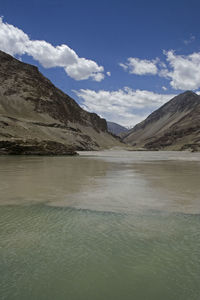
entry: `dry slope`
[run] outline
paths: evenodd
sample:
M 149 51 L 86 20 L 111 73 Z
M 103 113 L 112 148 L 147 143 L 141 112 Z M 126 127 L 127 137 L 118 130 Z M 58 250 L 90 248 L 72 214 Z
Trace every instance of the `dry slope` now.
M 107 122 L 94 113 L 89 113 L 83 110 L 74 100 L 57 88 L 46 78 L 38 71 L 37 67 L 27 64 L 21 62 L 0 50 L 0 154 L 4 153 L 19 154 L 72 154 L 76 150 L 97 150 L 101 148 L 106 148 L 118 145 L 120 143 L 107 132 Z
M 142 122 L 137 125 L 123 137 L 124 142 L 131 144 L 136 148 L 144 148 L 150 150 L 182 150 L 189 149 L 194 151 L 196 150 L 200 150 L 200 96 L 190 91 L 187 91 L 175 97 L 160 108 L 151 114 Z

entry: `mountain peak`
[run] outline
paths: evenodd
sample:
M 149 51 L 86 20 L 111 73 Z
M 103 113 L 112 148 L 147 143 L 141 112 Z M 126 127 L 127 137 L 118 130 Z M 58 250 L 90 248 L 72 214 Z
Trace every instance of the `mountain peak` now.
M 200 96 L 191 91 L 185 91 L 185 92 L 176 96 L 161 107 L 152 113 L 142 122 L 138 124 L 125 136 L 124 141 L 138 147 L 144 147 L 148 149 L 174 149 L 179 150 L 188 148 L 195 149 L 200 147 L 200 134 L 199 130 L 200 126 Z
M 164 105 L 163 108 L 169 109 L 170 110 L 174 112 L 181 111 L 187 109 L 189 110 L 194 108 L 196 104 L 199 104 L 200 100 L 200 99 L 199 95 L 198 95 L 192 91 L 185 91 L 185 92 L 178 95 Z M 161 108 L 162 110 L 162 107 Z
M 116 135 L 120 135 L 119 136 L 123 133 L 128 131 L 129 130 L 125 127 L 121 125 L 114 122 L 107 121 L 108 131 Z
M 184 95 L 191 96 L 189 95 L 193 96 L 197 96 L 198 95 L 194 92 L 190 90 L 186 90 L 186 91 L 180 94 L 179 97 L 180 95 Z

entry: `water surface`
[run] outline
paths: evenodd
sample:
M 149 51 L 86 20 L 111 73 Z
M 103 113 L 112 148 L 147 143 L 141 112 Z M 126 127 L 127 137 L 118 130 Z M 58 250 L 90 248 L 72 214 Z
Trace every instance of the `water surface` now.
M 104 151 L 105 152 L 82 152 L 79 157 L 0 157 L 0 299 L 5 300 L 65 300 L 127 300 L 157 300 L 200 300 L 199 282 L 200 274 L 200 180 L 200 153 Z

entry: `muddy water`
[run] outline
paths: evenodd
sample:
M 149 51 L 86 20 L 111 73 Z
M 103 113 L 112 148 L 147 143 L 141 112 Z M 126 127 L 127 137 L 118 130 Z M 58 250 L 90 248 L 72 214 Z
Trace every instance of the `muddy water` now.
M 82 152 L 79 157 L 0 157 L 0 299 L 21 300 L 52 300 L 56 299 L 83 300 L 127 300 L 131 299 L 194 300 L 200 299 L 199 279 L 200 273 L 200 154 L 173 152 L 147 152 L 106 151 L 102 152 Z

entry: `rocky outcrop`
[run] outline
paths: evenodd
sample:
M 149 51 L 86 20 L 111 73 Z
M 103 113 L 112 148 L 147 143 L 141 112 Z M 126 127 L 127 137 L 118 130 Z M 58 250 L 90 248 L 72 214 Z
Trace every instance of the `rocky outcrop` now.
M 187 91 L 175 97 L 160 108 L 147 117 L 147 119 L 137 125 L 131 130 L 128 133 L 123 139 L 126 142 L 131 144 L 136 148 L 143 148 L 149 150 L 184 150 L 188 149 L 191 150 L 200 148 L 200 96 L 190 91 Z
M 0 154 L 23 155 L 76 155 L 76 152 L 63 144 L 57 142 L 51 141 L 47 141 L 27 140 L 26 141 L 20 140 L 16 140 L 14 141 L 0 141 Z
M 73 99 L 54 86 L 50 81 L 40 73 L 37 67 L 24 63 L 1 51 L 0 52 L 0 141 L 5 141 L 10 142 L 10 147 L 14 147 L 18 144 L 20 149 L 29 145 L 36 147 L 35 152 L 39 151 L 41 153 L 44 149 L 43 144 L 52 146 L 49 152 L 53 153 L 53 146 L 54 144 L 55 154 L 58 154 L 60 148 L 60 154 L 67 153 L 67 148 L 71 154 L 71 149 L 78 150 L 97 150 L 101 148 L 106 148 L 118 145 L 120 143 L 114 137 L 107 132 L 107 124 L 105 119 L 100 118 L 97 114 L 87 112 L 80 107 Z M 28 155 L 32 151 L 25 151 Z M 24 145 L 20 141 L 25 141 Z M 32 145 L 31 141 L 35 141 Z M 61 146 L 65 146 L 65 150 Z M 9 153 L 7 146 L 7 152 Z

